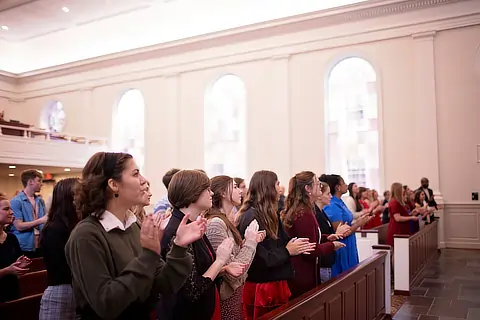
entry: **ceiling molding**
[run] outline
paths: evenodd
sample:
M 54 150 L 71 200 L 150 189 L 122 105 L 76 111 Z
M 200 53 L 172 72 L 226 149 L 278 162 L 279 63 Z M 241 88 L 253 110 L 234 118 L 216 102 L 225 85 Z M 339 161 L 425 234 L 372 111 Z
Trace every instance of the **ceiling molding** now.
M 52 76 L 61 76 L 99 68 L 111 67 L 143 60 L 173 55 L 183 52 L 193 51 L 220 46 L 282 35 L 290 33 L 333 26 L 345 23 L 364 20 L 423 9 L 427 9 L 432 7 L 460 2 L 466 2 L 470 0 L 373 0 L 343 7 L 330 9 L 256 24 L 189 38 L 102 56 L 19 74 L 24 81 L 48 78 Z

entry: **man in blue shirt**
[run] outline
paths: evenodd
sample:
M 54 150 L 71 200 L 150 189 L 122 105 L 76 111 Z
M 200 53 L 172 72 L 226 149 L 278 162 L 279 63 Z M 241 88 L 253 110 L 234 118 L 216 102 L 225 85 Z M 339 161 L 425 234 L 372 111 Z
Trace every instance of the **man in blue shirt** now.
M 12 231 L 19 241 L 20 247 L 24 255 L 30 258 L 41 256 L 41 253 L 38 249 L 38 238 L 41 230 L 47 219 L 46 207 L 43 199 L 35 193 L 40 192 L 42 186 L 43 174 L 37 170 L 33 169 L 22 171 L 21 178 L 24 189 L 10 201 L 12 210 L 15 218 L 12 227 Z
M 157 202 L 154 208 L 154 213 L 158 213 L 162 214 L 166 212 L 171 206 L 169 201 L 168 198 L 168 193 L 162 198 L 162 199 Z M 173 175 L 180 171 L 180 169 L 174 168 L 166 172 L 164 176 L 163 177 L 162 181 L 168 191 L 168 187 L 173 177 Z

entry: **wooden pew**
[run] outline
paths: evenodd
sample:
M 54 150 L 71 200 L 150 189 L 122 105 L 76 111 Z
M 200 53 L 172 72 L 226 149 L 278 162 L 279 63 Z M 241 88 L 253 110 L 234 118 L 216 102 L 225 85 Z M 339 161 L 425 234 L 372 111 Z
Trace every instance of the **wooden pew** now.
M 388 318 L 391 310 L 386 311 L 386 305 L 389 297 L 386 297 L 386 287 L 388 279 L 385 275 L 390 272 L 389 268 L 388 257 L 388 252 L 379 251 L 356 266 L 312 290 L 269 313 L 260 318 L 262 320 L 272 319 L 277 320 L 288 320 L 311 319 L 336 320 L 367 319 L 367 320 Z
M 32 261 L 32 262 L 29 267 L 30 272 L 34 272 L 39 271 L 46 270 L 45 264 L 44 263 L 43 258 L 34 258 L 30 260 Z
M 31 272 L 19 277 L 19 289 L 21 298 L 16 300 L 3 303 L 0 303 L 0 311 L 1 319 L 37 320 L 39 315 L 40 303 L 43 293 L 47 286 L 47 270 Z
M 426 225 L 413 235 L 394 235 L 394 293 L 397 295 L 410 295 L 410 287 L 414 282 L 418 276 L 428 263 L 433 258 L 438 254 L 438 218 L 430 224 Z
M 20 297 L 25 297 L 41 293 L 47 288 L 47 270 L 41 270 L 43 271 L 30 272 L 22 276 L 18 277 L 19 283 L 19 287 Z

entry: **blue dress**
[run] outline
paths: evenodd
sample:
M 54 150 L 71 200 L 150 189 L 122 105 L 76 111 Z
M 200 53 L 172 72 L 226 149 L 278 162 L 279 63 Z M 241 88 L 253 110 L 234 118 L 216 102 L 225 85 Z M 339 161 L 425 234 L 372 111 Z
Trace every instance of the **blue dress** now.
M 358 264 L 359 262 L 357 246 L 355 233 L 341 240 L 347 246 L 336 251 L 336 261 L 332 268 L 332 277 L 333 277 L 345 271 Z M 351 226 L 354 217 L 343 201 L 335 196 L 333 196 L 330 204 L 323 209 L 332 223 L 338 222 L 347 223 Z

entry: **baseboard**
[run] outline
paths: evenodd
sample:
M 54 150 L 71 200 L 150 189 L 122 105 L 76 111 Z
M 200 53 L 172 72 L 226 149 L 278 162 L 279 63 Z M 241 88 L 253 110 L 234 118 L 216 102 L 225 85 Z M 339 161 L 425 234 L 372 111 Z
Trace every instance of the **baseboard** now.
M 451 241 L 447 241 L 445 242 L 445 246 L 446 248 L 459 249 L 480 249 L 480 243 L 463 242 Z
M 394 295 L 405 296 L 410 296 L 410 291 L 404 290 L 394 290 Z

